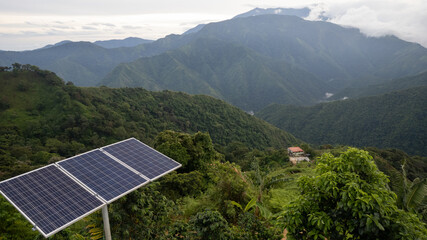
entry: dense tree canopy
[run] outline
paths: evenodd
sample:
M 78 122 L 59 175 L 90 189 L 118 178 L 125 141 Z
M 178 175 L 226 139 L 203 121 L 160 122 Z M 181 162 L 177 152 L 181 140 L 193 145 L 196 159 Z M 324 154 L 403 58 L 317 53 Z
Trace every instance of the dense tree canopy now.
M 392 239 L 421 239 L 426 236 L 427 230 L 424 224 L 414 215 L 397 208 L 396 203 L 396 195 L 387 188 L 388 177 L 379 171 L 368 152 L 351 148 L 336 158 L 331 154 L 325 154 L 320 158 L 316 169 L 317 175 L 313 177 L 302 177 L 299 182 L 302 195 L 285 209 L 284 220 L 285 226 L 289 232 L 289 238 L 296 239 Z

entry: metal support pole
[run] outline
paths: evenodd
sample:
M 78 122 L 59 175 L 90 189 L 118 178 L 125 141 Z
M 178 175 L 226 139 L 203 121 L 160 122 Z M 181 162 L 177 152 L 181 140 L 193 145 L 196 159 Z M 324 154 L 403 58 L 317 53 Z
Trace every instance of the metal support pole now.
M 104 230 L 105 239 L 107 240 L 111 240 L 111 236 L 109 220 L 108 213 L 108 206 L 107 204 L 102 207 L 102 214 L 103 218 Z

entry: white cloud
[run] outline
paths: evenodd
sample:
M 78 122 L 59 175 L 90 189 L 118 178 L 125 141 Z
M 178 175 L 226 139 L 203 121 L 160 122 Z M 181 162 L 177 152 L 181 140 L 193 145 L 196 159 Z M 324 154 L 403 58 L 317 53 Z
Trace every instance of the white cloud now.
M 325 94 L 325 98 L 329 98 L 333 96 L 335 94 L 326 92 Z
M 358 1 L 344 1 L 340 2 L 330 1 L 323 4 L 313 5 L 313 14 L 310 18 L 315 18 L 315 14 L 322 13 L 329 17 L 331 22 L 341 25 L 355 27 L 361 29 L 361 32 L 369 36 L 377 37 L 387 35 L 394 35 L 406 41 L 417 42 L 427 47 L 427 13 L 427 2 L 423 0 L 394 0 L 393 2 L 387 1 L 372 1 L 360 0 Z
M 64 40 L 89 41 L 123 38 L 132 36 L 150 39 L 157 39 L 172 33 L 179 34 L 201 23 L 225 20 L 256 7 L 299 7 L 312 6 L 312 13 L 308 18 L 314 20 L 321 14 L 329 17 L 331 22 L 347 26 L 360 28 L 362 32 L 369 36 L 380 36 L 388 34 L 393 34 L 404 40 L 417 42 L 427 47 L 427 1 L 423 0 L 289 0 L 237 0 L 233 1 L 223 0 L 212 1 L 194 0 L 183 1 L 169 0 L 156 1 L 140 0 L 123 0 L 119 1 L 107 0 L 69 0 L 21 0 L 19 1 L 0 1 L 0 49 L 21 50 L 39 47 Z

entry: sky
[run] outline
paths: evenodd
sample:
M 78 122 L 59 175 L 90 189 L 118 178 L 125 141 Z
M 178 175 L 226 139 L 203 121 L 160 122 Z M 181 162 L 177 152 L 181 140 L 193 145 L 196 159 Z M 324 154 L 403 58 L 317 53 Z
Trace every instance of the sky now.
M 297 8 L 308 7 L 312 9 L 311 13 L 307 20 L 318 20 L 320 13 L 328 17 L 330 22 L 345 26 L 359 28 L 361 32 L 369 36 L 375 36 L 394 35 L 406 41 L 416 42 L 427 48 L 427 0 L 421 0 L 217 0 L 213 1 L 199 0 L 119 0 L 24 0 L 14 1 L 0 0 L 0 50 L 11 50 L 18 51 L 35 49 L 65 40 L 78 41 L 90 41 L 114 39 L 122 39 L 128 37 L 136 37 L 153 40 L 158 39 L 170 34 L 181 34 L 187 30 L 199 24 L 227 20 L 238 14 L 249 11 L 256 7 L 263 8 Z

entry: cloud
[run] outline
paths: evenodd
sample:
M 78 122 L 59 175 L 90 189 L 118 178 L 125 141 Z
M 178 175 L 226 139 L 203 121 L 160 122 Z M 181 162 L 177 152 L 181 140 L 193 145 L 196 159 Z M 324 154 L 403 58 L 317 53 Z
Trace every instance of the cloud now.
M 97 30 L 99 29 L 94 27 L 88 26 L 82 26 L 82 29 L 87 30 Z
M 140 26 L 127 25 L 123 25 L 125 26 L 122 26 L 122 28 L 127 29 L 141 29 L 144 27 Z
M 101 26 L 112 27 L 116 27 L 116 25 L 111 23 L 91 23 L 87 25 Z
M 27 49 L 24 36 L 19 42 L 12 37 L 17 35 L 21 36 L 25 32 L 33 32 L 46 37 L 52 29 L 63 34 L 51 39 L 46 38 L 28 39 L 28 46 L 33 46 L 35 40 L 41 45 L 67 39 L 78 40 L 104 40 L 110 38 L 124 38 L 130 36 L 136 36 L 149 39 L 157 39 L 172 33 L 180 34 L 189 29 L 201 23 L 207 23 L 229 19 L 236 15 L 257 7 L 271 7 L 299 8 L 310 6 L 312 11 L 308 19 L 315 20 L 325 16 L 330 21 L 337 24 L 358 28 L 365 34 L 369 36 L 380 36 L 392 34 L 406 41 L 417 42 L 427 48 L 427 1 L 423 0 L 288 0 L 238 0 L 232 1 L 220 0 L 207 2 L 194 0 L 182 1 L 171 0 L 153 1 L 123 0 L 119 2 L 111 0 L 75 0 L 71 1 L 61 0 L 41 0 L 43 4 L 38 1 L 28 0 L 18 1 L 0 1 L 0 35 L 5 39 L 0 39 L 0 48 L 7 49 Z
M 319 19 L 322 15 L 328 17 L 331 22 L 336 24 L 358 28 L 367 36 L 378 37 L 388 35 L 394 35 L 406 41 L 417 42 L 427 48 L 427 24 L 425 24 L 427 21 L 427 2 L 419 0 L 405 1 L 407 0 L 394 0 L 393 3 L 386 1 L 373 1 L 360 0 L 356 1 L 341 1 L 343 2 L 328 1 L 324 3 L 311 5 L 312 12 L 308 19 Z
M 335 94 L 326 92 L 325 94 L 325 98 L 329 98 L 333 96 Z

